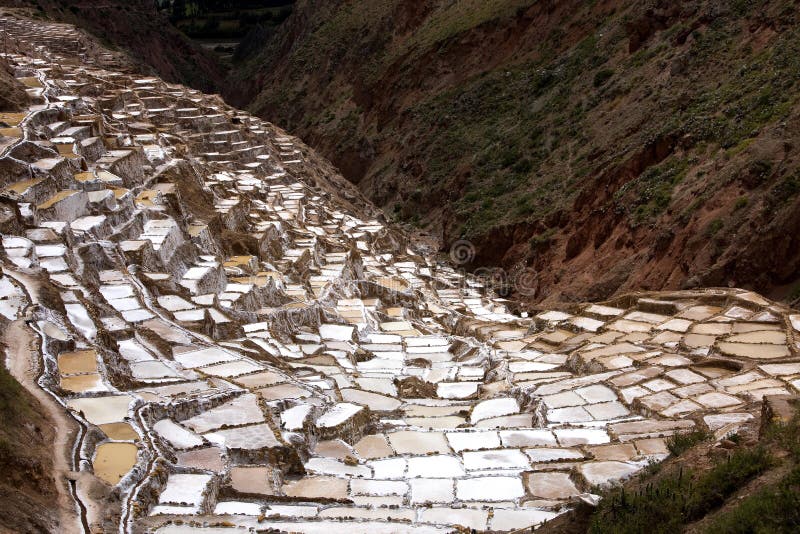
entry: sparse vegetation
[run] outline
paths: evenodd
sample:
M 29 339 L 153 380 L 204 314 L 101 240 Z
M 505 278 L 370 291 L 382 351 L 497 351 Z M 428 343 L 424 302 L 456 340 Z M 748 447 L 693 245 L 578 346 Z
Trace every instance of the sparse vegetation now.
M 796 172 L 786 177 L 773 187 L 772 194 L 778 201 L 782 202 L 790 199 L 800 193 L 800 171 L 796 171 Z
M 641 488 L 631 493 L 623 488 L 612 490 L 605 496 L 593 517 L 590 529 L 590 533 L 619 534 L 649 532 L 666 534 L 682 531 L 682 526 L 705 516 L 719 506 L 738 489 L 771 466 L 774 459 L 763 447 L 752 449 L 739 449 L 706 472 L 679 469 L 657 474 L 652 481 L 641 481 Z
M 638 177 L 628 182 L 619 189 L 615 195 L 616 202 L 618 207 L 629 212 L 634 224 L 641 224 L 658 216 L 668 207 L 671 201 L 674 188 L 683 181 L 689 168 L 689 160 L 685 158 L 671 158 L 660 164 L 650 167 Z
M 530 242 L 530 246 L 533 251 L 536 251 L 546 247 L 552 240 L 556 232 L 556 228 L 551 228 L 540 234 L 538 234 L 531 238 Z
M 706 532 L 710 534 L 742 534 L 759 533 L 790 534 L 800 531 L 800 466 L 795 466 L 786 477 L 776 484 L 769 486 L 746 498 L 737 506 L 712 522 Z
M 787 534 L 800 531 L 800 419 L 796 416 L 790 423 L 773 426 L 770 432 L 770 439 L 780 444 L 782 448 L 790 453 L 788 460 L 788 472 L 777 481 L 767 485 L 754 493 L 745 497 L 738 505 L 724 512 L 714 519 L 707 530 L 708 534 L 727 534 L 770 533 Z
M 718 218 L 711 221 L 707 227 L 705 233 L 707 237 L 712 237 L 716 235 L 724 226 L 724 221 Z
M 604 85 L 609 79 L 613 77 L 614 73 L 613 69 L 602 69 L 595 74 L 593 82 L 594 87 L 598 88 Z
M 672 436 L 667 439 L 667 448 L 674 456 L 680 456 L 682 453 L 698 444 L 711 438 L 711 436 L 706 430 L 697 430 L 687 433 L 679 433 Z

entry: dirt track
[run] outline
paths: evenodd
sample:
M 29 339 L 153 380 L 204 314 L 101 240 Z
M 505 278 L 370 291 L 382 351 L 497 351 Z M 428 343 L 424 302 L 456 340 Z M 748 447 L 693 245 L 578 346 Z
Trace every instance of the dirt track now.
M 53 454 L 55 483 L 58 493 L 58 504 L 60 519 L 59 532 L 81 532 L 79 518 L 68 485 L 66 474 L 71 471 L 70 459 L 71 448 L 77 429 L 77 425 L 52 398 L 35 383 L 39 362 L 35 348 L 36 339 L 31 331 L 26 325 L 24 319 L 18 319 L 10 324 L 3 334 L 3 340 L 8 348 L 8 366 L 11 373 L 41 404 L 50 420 L 54 423 L 55 439 Z

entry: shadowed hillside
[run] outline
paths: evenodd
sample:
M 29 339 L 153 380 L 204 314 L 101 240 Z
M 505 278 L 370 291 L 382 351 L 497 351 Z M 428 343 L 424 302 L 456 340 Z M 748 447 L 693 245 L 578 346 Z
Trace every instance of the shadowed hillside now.
M 95 36 L 107 47 L 126 52 L 143 72 L 150 71 L 173 83 L 181 83 L 210 92 L 218 92 L 225 78 L 225 71 L 211 52 L 206 51 L 175 28 L 169 21 L 166 13 L 159 12 L 153 0 L 136 0 L 97 2 L 90 0 L 41 0 L 34 2 L 23 0 L 0 0 L 0 5 L 9 7 L 28 8 L 33 16 L 73 24 Z

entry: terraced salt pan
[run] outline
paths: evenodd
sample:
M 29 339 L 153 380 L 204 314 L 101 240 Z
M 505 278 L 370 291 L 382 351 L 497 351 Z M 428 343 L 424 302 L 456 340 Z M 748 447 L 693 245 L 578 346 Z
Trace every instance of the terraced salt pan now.
M 92 373 L 97 371 L 97 355 L 94 349 L 71 352 L 65 352 L 58 355 L 58 366 L 62 375 L 85 373 Z
M 548 446 L 557 446 L 556 439 L 552 431 L 544 429 L 534 429 L 532 430 L 504 430 L 499 432 L 500 439 L 504 447 L 525 447 Z
M 159 497 L 159 503 L 199 507 L 202 503 L 203 493 L 207 485 L 211 480 L 212 476 L 204 474 L 169 474 L 166 485 Z
M 310 405 L 299 405 L 284 411 L 281 414 L 281 424 L 286 430 L 295 431 L 301 430 L 305 422 L 308 418 L 313 407 Z
M 542 472 L 529 474 L 526 480 L 526 486 L 532 495 L 544 499 L 567 499 L 581 493 L 574 483 L 570 478 L 569 474 L 565 472 Z
M 240 358 L 228 352 L 215 347 L 208 348 L 200 349 L 189 352 L 186 352 L 174 355 L 175 360 L 185 368 L 190 369 L 207 366 L 212 364 L 233 361 Z
M 94 340 L 97 334 L 97 330 L 94 324 L 84 306 L 78 303 L 67 303 L 65 307 L 69 321 L 79 331 L 89 340 Z
M 446 453 L 451 452 L 443 433 L 437 432 L 405 431 L 399 431 L 388 434 L 387 436 L 392 447 L 398 454 L 417 454 L 440 453 Z
M 477 404 L 473 409 L 471 415 L 471 421 L 478 422 L 487 419 L 510 414 L 518 413 L 520 408 L 515 398 L 499 398 L 485 401 Z
M 178 449 L 187 449 L 199 446 L 203 444 L 203 439 L 194 433 L 179 425 L 170 419 L 162 419 L 154 424 L 153 428 L 161 437 L 167 441 L 174 447 Z
M 764 343 L 744 343 L 720 342 L 718 345 L 719 349 L 725 354 L 733 356 L 745 357 L 755 359 L 776 359 L 789 357 L 791 353 L 786 345 L 775 345 Z
M 348 388 L 346 389 L 341 389 L 342 399 L 348 402 L 358 404 L 362 404 L 369 407 L 369 409 L 377 412 L 384 411 L 390 412 L 399 408 L 402 403 L 395 398 L 356 389 Z
M 316 425 L 320 428 L 332 428 L 340 425 L 360 412 L 364 409 L 362 406 L 350 403 L 338 403 L 328 410 L 316 420 Z
M 280 446 L 280 442 L 276 438 L 272 429 L 269 425 L 263 424 L 254 425 L 223 430 L 219 430 L 203 435 L 206 439 L 222 447 L 226 447 L 234 449 L 250 449 L 255 450 L 264 448 Z
M 410 501 L 412 504 L 435 503 L 449 503 L 453 502 L 455 498 L 454 491 L 454 481 L 443 479 L 431 479 L 422 478 L 409 480 L 410 490 Z
M 642 468 L 641 464 L 630 463 L 614 461 L 607 461 L 605 462 L 591 462 L 583 464 L 578 468 L 588 483 L 594 486 L 603 486 L 629 477 L 638 471 Z
M 446 434 L 447 440 L 454 451 L 459 452 L 466 450 L 490 449 L 499 448 L 501 444 L 500 439 L 497 432 L 476 432 L 452 432 Z
M 91 424 L 100 425 L 109 423 L 122 422 L 128 415 L 128 409 L 132 399 L 127 395 L 118 395 L 116 396 L 92 397 L 72 399 L 67 402 L 67 406 L 71 409 L 82 414 Z
M 131 363 L 131 373 L 134 378 L 144 381 L 173 378 L 180 378 L 180 375 L 164 363 L 160 361 L 144 361 L 144 362 Z
M 348 465 L 339 460 L 331 458 L 311 458 L 304 466 L 309 473 L 321 475 L 360 477 L 369 477 L 371 472 L 367 467 L 356 465 L 357 466 Z
M 263 506 L 258 503 L 235 501 L 222 501 L 217 503 L 213 511 L 214 515 L 236 515 L 257 516 L 261 515 Z
M 251 373 L 261 370 L 263 367 L 255 363 L 245 360 L 240 360 L 227 363 L 218 364 L 198 369 L 204 374 L 214 376 L 229 378 Z
M 264 416 L 256 396 L 251 394 L 245 394 L 217 407 L 206 411 L 182 422 L 183 425 L 200 434 L 220 428 L 225 425 L 231 426 L 258 423 L 264 421 Z
M 462 477 L 465 473 L 460 461 L 456 457 L 444 455 L 430 455 L 432 456 L 412 457 L 408 459 L 408 464 L 407 477 L 412 478 L 422 477 L 429 478 L 445 478 Z
M 0 300 L 0 313 L 7 319 L 11 321 L 15 320 L 20 314 L 26 303 L 26 299 L 23 292 L 12 283 L 7 277 L 3 277 L 0 281 Z
M 512 501 L 523 496 L 525 492 L 520 478 L 516 477 L 509 477 L 495 476 L 493 477 L 478 477 L 456 481 L 456 495 L 458 499 L 465 501 L 484 501 L 488 502 L 505 501 Z
M 60 382 L 60 386 L 65 390 L 78 393 L 99 392 L 109 391 L 103 382 L 101 376 L 96 373 L 82 375 L 61 377 Z
M 524 470 L 530 468 L 530 459 L 518 449 L 497 449 L 495 450 L 473 451 L 463 453 L 463 460 L 465 468 L 469 471 L 483 470 L 510 469 Z
M 349 341 L 353 338 L 354 327 L 350 326 L 336 325 L 321 325 L 319 328 L 320 336 L 325 340 L 345 341 Z

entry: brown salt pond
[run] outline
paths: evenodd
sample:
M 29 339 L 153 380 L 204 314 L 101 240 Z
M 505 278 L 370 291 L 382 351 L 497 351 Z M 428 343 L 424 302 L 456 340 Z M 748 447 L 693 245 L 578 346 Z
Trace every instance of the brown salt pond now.
M 100 444 L 97 448 L 93 464 L 94 472 L 97 477 L 110 484 L 115 485 L 125 476 L 135 464 L 137 459 L 137 448 L 134 444 L 128 443 L 109 442 Z
M 208 447 L 210 448 L 198 449 L 178 454 L 178 465 L 208 470 L 217 471 L 223 470 L 224 466 L 222 459 L 222 451 L 216 447 Z

